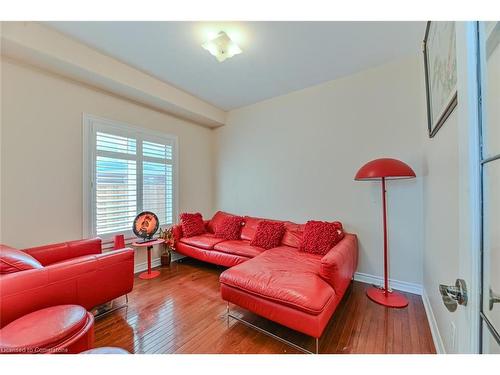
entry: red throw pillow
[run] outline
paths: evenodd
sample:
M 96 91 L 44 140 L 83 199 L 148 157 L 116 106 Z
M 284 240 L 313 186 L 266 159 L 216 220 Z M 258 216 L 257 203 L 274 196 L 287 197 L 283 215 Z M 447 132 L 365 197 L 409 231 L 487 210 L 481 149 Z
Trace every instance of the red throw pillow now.
M 180 216 L 181 225 L 184 237 L 191 237 L 206 233 L 205 227 L 201 213 L 182 213 Z
M 240 235 L 244 218 L 240 216 L 226 216 L 215 228 L 215 234 L 214 232 L 215 237 L 220 238 L 227 240 L 236 240 L 240 239 Z
M 224 219 L 225 218 L 229 216 L 237 216 L 232 214 L 221 211 L 217 211 L 209 222 L 208 221 L 207 228 L 208 232 L 213 233 L 215 233 L 215 229 Z
M 265 249 L 270 249 L 279 246 L 285 232 L 285 226 L 283 222 L 276 222 L 261 220 L 258 225 L 254 236 L 249 245 L 261 247 Z
M 322 255 L 324 255 L 334 246 L 344 238 L 344 234 L 342 225 L 339 221 L 334 222 L 308 221 L 305 226 L 303 237 L 298 250 L 305 252 Z

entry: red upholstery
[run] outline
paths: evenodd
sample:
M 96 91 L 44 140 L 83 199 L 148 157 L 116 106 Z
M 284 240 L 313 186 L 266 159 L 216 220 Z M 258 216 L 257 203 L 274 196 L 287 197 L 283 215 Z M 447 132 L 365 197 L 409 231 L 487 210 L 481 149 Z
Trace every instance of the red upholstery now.
M 250 241 L 254 238 L 257 228 L 258 225 L 260 221 L 265 220 L 261 218 L 260 218 L 245 216 L 244 219 L 244 225 L 241 232 L 241 239 Z
M 302 239 L 298 250 L 310 253 L 324 255 L 334 246 L 343 239 L 344 235 L 342 224 L 339 222 L 307 221 Z
M 201 213 L 182 213 L 180 216 L 181 226 L 185 237 L 190 237 L 200 235 L 206 232 L 206 231 Z
M 344 295 L 357 267 L 358 251 L 356 235 L 346 234 L 345 238 L 324 256 L 301 252 L 294 248 L 284 246 L 265 251 L 260 255 L 244 263 L 224 271 L 220 277 L 222 298 L 254 313 L 311 336 L 320 337 L 334 312 L 337 305 Z
M 174 244 L 177 244 L 183 236 L 182 226 L 180 225 L 174 225 L 172 228 L 172 232 L 174 239 Z
M 264 249 L 250 245 L 249 241 L 237 240 L 229 240 L 221 242 L 214 246 L 215 250 L 227 253 L 232 254 L 238 255 L 250 258 L 255 257 L 265 250 Z
M 28 254 L 22 251 L 0 244 L 0 274 L 7 274 L 21 271 L 25 270 L 43 268 L 43 266 L 34 258 Z
M 214 234 L 208 233 L 200 235 L 191 237 L 181 237 L 180 242 L 205 249 L 213 249 L 215 245 L 225 240 L 224 239 L 215 237 Z
M 358 248 L 358 244 L 357 237 L 352 234 L 346 233 L 344 239 L 334 247 L 321 259 L 320 274 L 335 290 L 338 295 L 343 295 L 351 282 L 353 272 L 356 270 L 358 261 L 358 252 L 352 250 Z
M 69 304 L 78 304 L 89 310 L 96 306 L 128 293 L 132 290 L 134 277 L 134 251 L 130 249 L 115 250 L 101 254 L 100 244 L 101 240 L 97 239 L 71 242 L 64 244 L 51 245 L 29 249 L 29 253 L 46 266 L 42 268 L 22 271 L 4 275 L 0 275 L 0 328 L 29 313 L 51 306 Z M 76 257 L 71 259 L 70 254 Z
M 275 222 L 264 220 L 259 222 L 253 239 L 251 241 L 251 245 L 261 247 L 267 249 L 278 247 L 280 244 L 285 231 L 284 223 L 280 222 Z
M 300 246 L 305 228 L 305 224 L 298 224 L 291 222 L 285 222 L 285 233 L 282 239 L 282 245 L 298 248 Z
M 250 245 L 250 241 L 255 234 L 259 222 L 267 219 L 245 217 L 245 223 L 241 235 L 241 240 L 221 241 L 210 247 L 213 236 L 203 239 L 204 243 L 188 242 L 192 239 L 185 239 L 179 226 L 174 227 L 174 235 L 176 239 L 176 250 L 180 253 L 204 261 L 232 268 L 223 272 L 220 277 L 222 298 L 228 301 L 264 317 L 314 337 L 320 337 L 336 308 L 346 291 L 352 279 L 357 266 L 358 256 L 358 247 L 356 235 L 346 233 L 344 238 L 324 255 L 307 253 L 297 250 L 303 238 L 305 225 L 285 222 L 285 233 L 281 241 L 282 245 L 268 250 Z M 219 223 L 230 214 L 218 212 L 208 225 L 213 227 Z
M 334 290 L 319 275 L 321 257 L 313 254 L 299 252 L 297 249 L 283 246 L 266 251 L 259 256 L 222 273 L 220 277 L 221 283 L 247 292 L 254 295 L 264 298 L 316 315 L 320 313 L 328 302 L 335 294 Z
M 240 239 L 241 232 L 244 222 L 244 218 L 240 216 L 227 216 L 216 226 L 214 235 L 219 238 L 222 238 L 228 240 L 236 240 Z
M 37 259 L 43 266 L 49 265 L 53 263 L 62 261 L 86 255 L 101 254 L 101 241 L 98 237 L 93 239 L 87 239 L 67 242 L 47 245 L 43 246 L 24 249 L 23 251 Z
M 336 296 L 330 300 L 321 313 L 314 315 L 284 304 L 254 295 L 242 290 L 234 288 L 225 284 L 221 284 L 221 295 L 223 299 L 252 312 L 263 317 L 295 330 L 314 337 L 320 337 L 334 312 L 341 298 Z
M 210 233 L 215 233 L 216 229 L 216 227 L 222 223 L 225 219 L 225 218 L 230 217 L 237 216 L 221 211 L 217 211 L 207 225 L 207 228 Z
M 203 249 L 198 247 L 193 246 L 180 242 L 176 247 L 177 252 L 196 259 L 218 265 L 226 267 L 231 267 L 246 261 L 250 259 L 249 257 L 233 254 L 223 252 L 214 250 Z
M 94 333 L 93 329 L 94 321 L 93 315 L 80 306 L 74 305 L 60 305 L 39 310 L 23 316 L 0 329 L 0 353 L 20 354 L 25 353 L 77 353 L 92 348 L 94 339 Z
M 182 225 L 174 225 L 173 228 L 174 245 L 175 247 L 175 243 L 179 242 L 182 237 L 184 237 L 184 234 L 182 229 Z M 205 228 L 208 233 L 212 233 L 209 230 L 209 225 L 210 221 L 209 220 L 205 220 L 204 223 Z

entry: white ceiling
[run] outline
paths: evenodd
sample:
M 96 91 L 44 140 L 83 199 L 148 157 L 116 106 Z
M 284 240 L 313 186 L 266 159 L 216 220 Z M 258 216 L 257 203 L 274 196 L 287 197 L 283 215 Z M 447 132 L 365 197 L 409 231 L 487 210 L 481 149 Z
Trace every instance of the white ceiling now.
M 47 22 L 49 26 L 86 44 L 196 96 L 224 110 L 230 110 L 338 78 L 409 55 L 417 55 L 420 50 L 425 28 L 425 22 Z M 242 47 L 243 53 L 220 63 L 200 46 L 210 34 L 224 31 Z

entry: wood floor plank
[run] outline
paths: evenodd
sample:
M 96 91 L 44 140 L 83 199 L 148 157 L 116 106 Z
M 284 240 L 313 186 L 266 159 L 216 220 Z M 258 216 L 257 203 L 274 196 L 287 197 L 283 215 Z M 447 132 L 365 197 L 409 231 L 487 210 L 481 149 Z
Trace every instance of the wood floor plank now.
M 218 278 L 224 268 L 185 258 L 182 262 L 175 262 L 169 267 L 159 267 L 160 277 L 150 280 L 136 278 L 134 289 L 129 295 L 129 306 L 98 319 L 95 323 L 95 346 L 119 346 L 133 353 L 228 353 L 235 354 L 258 353 L 264 354 L 283 353 L 300 353 L 298 350 L 231 319 L 227 325 L 226 304 L 220 297 Z M 358 282 L 353 282 L 328 325 L 320 341 L 320 353 L 436 353 L 422 301 L 420 296 L 404 293 L 411 302 L 406 309 L 389 309 L 374 303 L 364 295 L 369 285 Z M 259 326 L 310 350 L 316 348 L 314 339 L 231 305 L 231 312 Z

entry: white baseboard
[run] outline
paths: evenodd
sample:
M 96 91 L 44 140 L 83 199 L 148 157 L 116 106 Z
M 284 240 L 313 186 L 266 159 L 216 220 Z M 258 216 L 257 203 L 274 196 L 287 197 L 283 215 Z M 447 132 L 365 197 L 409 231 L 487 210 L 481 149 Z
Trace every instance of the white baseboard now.
M 134 272 L 135 274 L 147 270 L 147 261 L 141 263 L 135 264 L 134 268 Z M 171 263 L 172 262 L 173 262 L 183 258 L 185 258 L 185 256 L 176 252 L 172 251 Z M 161 265 L 161 261 L 159 257 L 153 257 L 152 260 L 152 268 L 157 267 Z
M 135 264 L 134 269 L 134 273 L 138 273 L 147 270 L 148 266 L 147 265 L 147 261 L 141 263 Z M 159 257 L 155 258 L 153 258 L 151 264 L 153 268 L 161 265 L 161 261 Z
M 422 296 L 423 304 L 425 309 L 433 340 L 436 351 L 439 354 L 446 354 L 444 346 L 437 324 L 427 293 L 424 288 Z
M 411 293 L 419 295 L 422 295 L 423 290 L 422 285 L 415 283 L 406 282 L 392 279 L 389 279 L 389 284 L 391 288 L 405 292 Z M 381 277 L 359 272 L 356 272 L 354 276 L 354 280 L 370 284 L 383 285 L 383 278 Z

